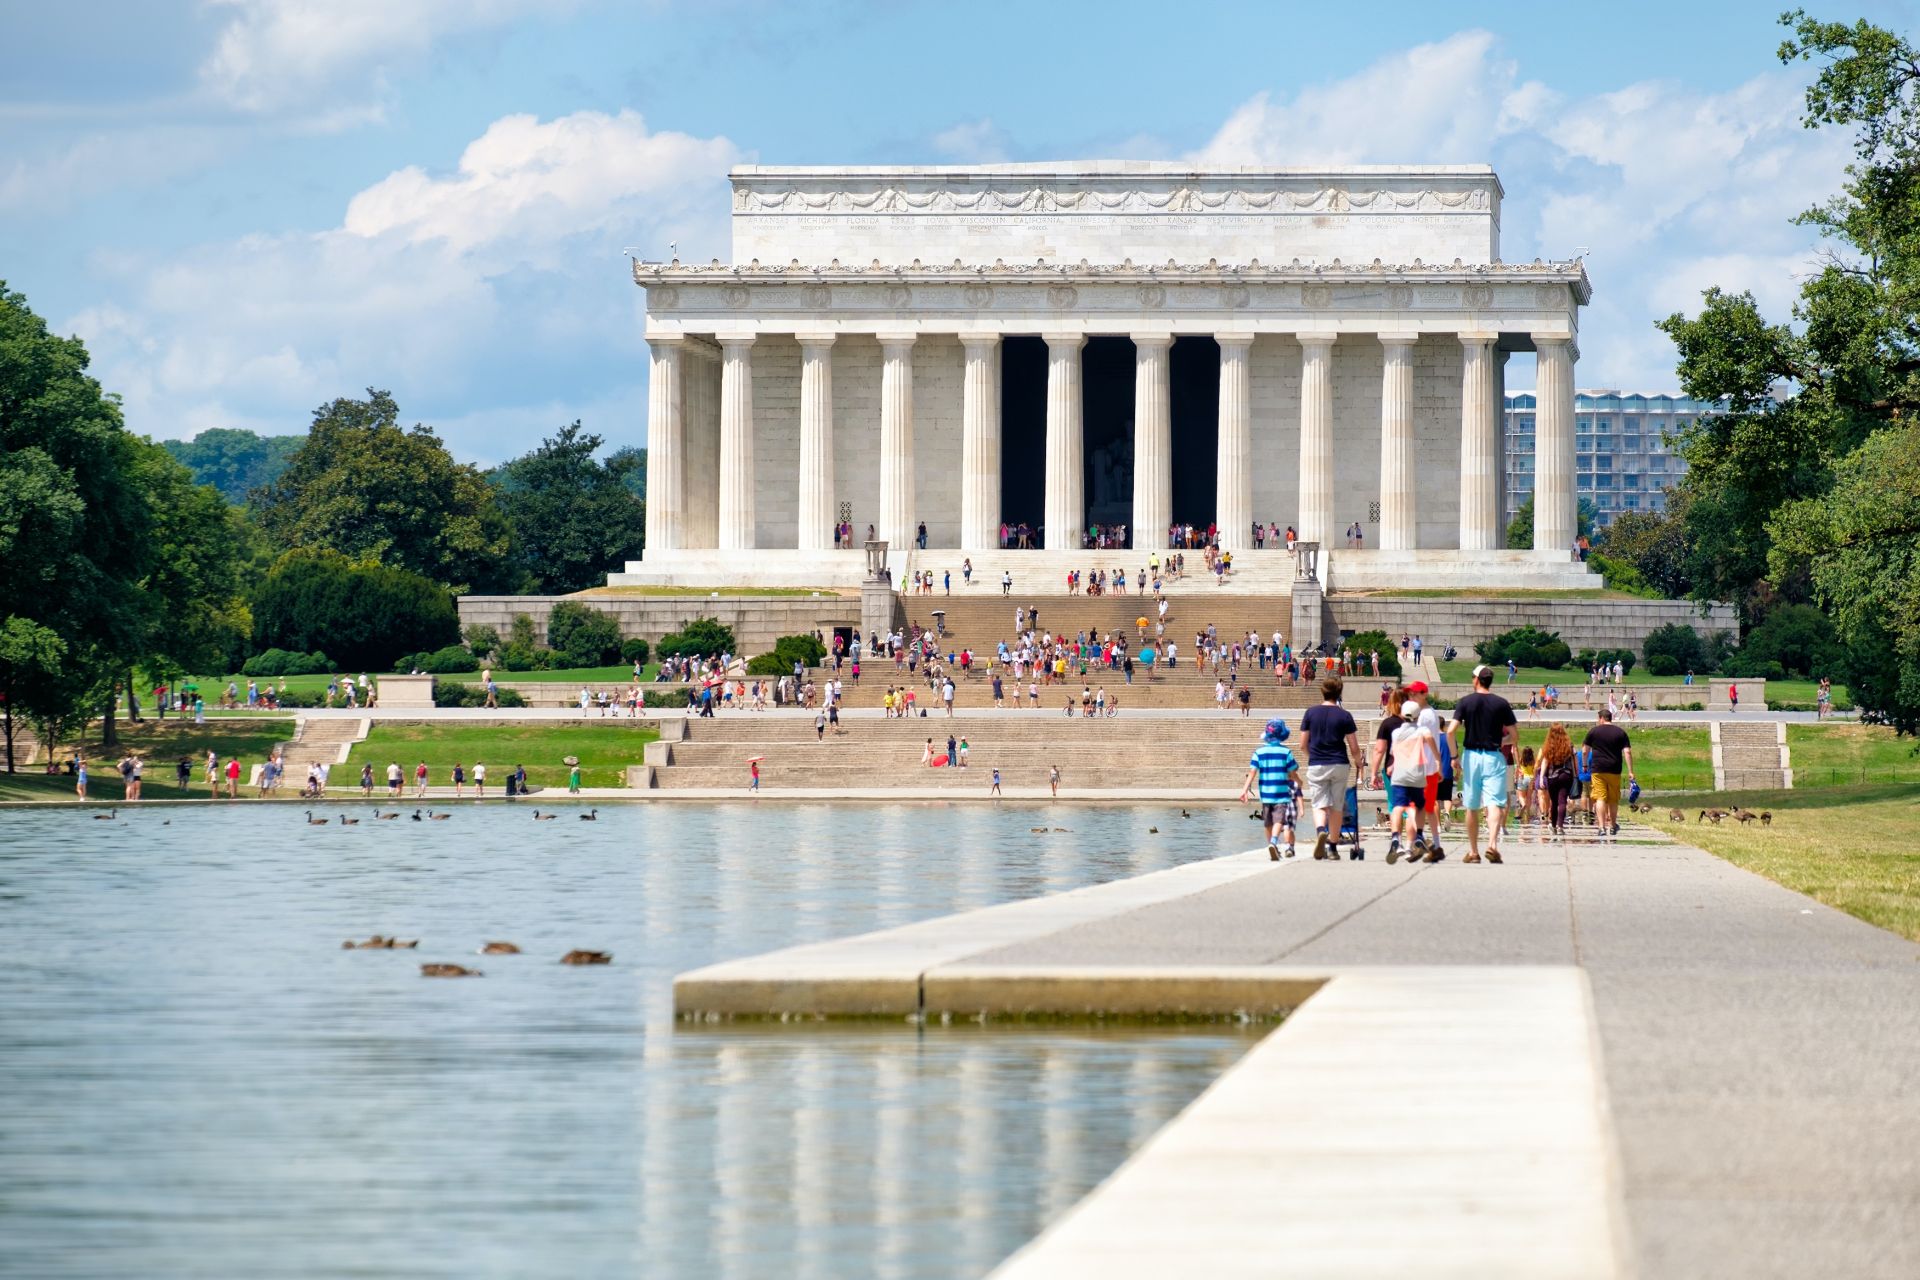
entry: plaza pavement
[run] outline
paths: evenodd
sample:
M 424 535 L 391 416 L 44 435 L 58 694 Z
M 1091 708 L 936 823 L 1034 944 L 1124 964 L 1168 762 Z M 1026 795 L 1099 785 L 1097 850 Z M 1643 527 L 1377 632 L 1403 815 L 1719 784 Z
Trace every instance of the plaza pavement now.
M 1920 947 L 1654 833 L 1615 844 L 1507 842 L 1507 865 L 1444 864 L 1388 867 L 1377 849 L 1362 863 L 1268 862 L 1263 851 L 876 934 L 713 966 L 675 983 L 684 1010 L 728 1005 L 730 982 L 745 1002 L 831 1010 L 848 991 L 880 1010 L 909 993 L 924 1010 L 1153 1010 L 1158 999 L 1205 1011 L 1210 988 L 1235 1006 L 1294 1003 L 1321 980 L 1327 985 L 1109 1181 L 1013 1260 L 1006 1275 L 1146 1275 L 1180 1257 L 1193 1274 L 1638 1275 L 1644 1277 L 1914 1277 L 1920 1264 Z M 1249 1232 L 1216 1220 L 1250 1200 L 1259 1225 Z M 1594 1182 L 1594 1135 L 1608 1148 L 1603 1189 Z M 1607 1205 L 1617 1205 L 1618 1252 L 1603 1241 Z M 1590 996 L 1552 987 L 1553 974 L 1573 975 Z M 1582 1107 L 1588 1071 L 1599 1081 L 1598 1109 Z

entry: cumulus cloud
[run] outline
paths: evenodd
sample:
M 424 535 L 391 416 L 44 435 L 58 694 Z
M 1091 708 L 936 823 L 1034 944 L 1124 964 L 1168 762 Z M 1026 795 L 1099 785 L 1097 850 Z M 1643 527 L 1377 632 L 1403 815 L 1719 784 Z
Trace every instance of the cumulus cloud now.
M 650 132 L 639 115 L 583 112 L 546 122 L 519 116 L 498 120 L 466 148 L 455 170 L 438 176 L 412 167 L 387 176 L 350 200 L 340 225 L 320 232 L 254 236 L 204 246 L 160 264 L 101 255 L 95 267 L 119 283 L 120 302 L 74 315 L 68 326 L 89 342 L 101 378 L 126 398 L 130 421 L 141 431 L 168 436 L 213 425 L 251 425 L 279 414 L 277 431 L 298 430 L 314 404 L 373 385 L 392 388 L 409 414 L 444 423 L 457 406 L 461 449 L 487 458 L 526 448 L 526 424 L 555 405 L 605 408 L 603 401 L 563 394 L 575 376 L 601 386 L 608 368 L 643 368 L 637 295 L 620 250 L 675 240 L 700 255 L 725 254 L 725 171 L 742 156 L 727 139 Z M 637 435 L 638 419 L 629 424 L 588 423 L 617 442 Z M 536 392 L 528 389 L 533 368 L 546 375 Z
M 198 72 L 202 87 L 224 103 L 248 112 L 269 112 L 312 104 L 327 90 L 350 81 L 369 93 L 370 101 L 331 109 L 316 124 L 345 124 L 376 113 L 388 68 L 396 61 L 418 57 L 445 36 L 495 27 L 528 12 L 552 12 L 563 0 L 209 0 L 209 7 L 226 11 L 228 17 Z
M 1642 80 L 1599 94 L 1569 97 L 1528 79 L 1489 32 L 1469 31 L 1383 57 L 1353 76 L 1302 90 L 1283 100 L 1259 93 L 1240 106 L 1191 158 L 1196 164 L 1493 163 L 1503 181 L 1502 252 L 1505 259 L 1567 258 L 1585 249 L 1596 298 L 1583 314 L 1579 381 L 1584 385 L 1672 387 L 1674 353 L 1652 322 L 1675 310 L 1693 309 L 1707 284 L 1753 291 L 1771 313 L 1784 319 L 1802 276 L 1814 268 L 1817 237 L 1789 220 L 1811 201 L 1838 188 L 1850 152 L 1841 133 L 1801 128 L 1801 85 L 1785 71 L 1760 74 L 1729 90 L 1708 93 L 1683 83 Z M 1517 386 L 1529 376 L 1523 363 L 1511 371 Z

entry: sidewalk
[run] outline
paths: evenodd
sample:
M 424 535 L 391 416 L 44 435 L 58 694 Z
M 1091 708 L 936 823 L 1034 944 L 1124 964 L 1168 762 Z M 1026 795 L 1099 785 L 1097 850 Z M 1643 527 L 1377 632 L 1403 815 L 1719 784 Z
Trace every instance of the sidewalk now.
M 687 979 L 794 978 L 813 1000 L 831 999 L 835 975 L 900 967 L 932 1011 L 937 987 L 977 983 L 959 1007 L 988 1008 L 992 982 L 1026 993 L 1079 983 L 1105 997 L 1132 984 L 1248 977 L 1383 972 L 1436 975 L 1502 966 L 1518 976 L 1549 966 L 1586 974 L 1607 1117 L 1618 1146 L 1630 1272 L 1646 1277 L 1912 1277 L 1920 1266 L 1920 947 L 1738 869 L 1695 848 L 1669 841 L 1557 846 L 1507 842 L 1507 865 L 1461 865 L 1462 841 L 1440 865 L 1387 867 L 1376 849 L 1364 863 L 1267 862 L 1262 852 L 1157 874 L 1172 888 L 1147 896 L 1149 876 L 1107 887 L 1113 909 L 1091 910 L 1094 889 L 720 966 Z M 1539 1028 L 1528 1018 L 1508 1019 L 1482 1080 L 1459 1079 L 1452 1044 L 1416 1046 L 1366 1074 L 1374 1109 L 1343 1112 L 1369 1135 L 1382 1125 L 1415 1124 L 1428 1106 L 1449 1106 L 1459 1090 L 1509 1089 L 1503 1068 L 1535 1051 Z M 1099 1191 L 1064 1221 L 1055 1251 L 1078 1236 L 1068 1224 L 1115 1221 Z M 1153 1182 L 1151 1160 L 1124 1169 L 1115 1186 Z M 1272 1038 L 1269 1066 L 1283 1066 L 1291 1021 Z M 1444 1093 L 1428 1094 L 1435 1054 L 1448 1061 Z M 1269 1124 L 1291 1123 L 1280 1092 Z

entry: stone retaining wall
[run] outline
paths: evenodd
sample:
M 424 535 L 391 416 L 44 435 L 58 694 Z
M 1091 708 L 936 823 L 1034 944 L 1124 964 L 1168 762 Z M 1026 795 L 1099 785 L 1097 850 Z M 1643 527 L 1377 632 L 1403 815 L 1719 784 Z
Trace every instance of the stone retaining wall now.
M 613 616 L 623 638 L 641 637 L 652 643 L 696 618 L 713 617 L 732 629 L 744 654 L 768 651 L 779 636 L 831 630 L 835 626 L 859 626 L 860 604 L 858 597 L 823 596 L 665 596 L 654 597 L 462 596 L 457 602 L 460 625 L 490 625 L 506 638 L 516 613 L 532 617 L 538 642 L 545 644 L 547 619 L 556 602 L 571 598 Z
M 1645 636 L 1662 625 L 1687 624 L 1704 635 L 1714 631 L 1737 631 L 1737 617 L 1731 605 L 1713 605 L 1704 618 L 1698 605 L 1686 601 L 1540 598 L 1485 599 L 1333 595 L 1326 600 L 1337 630 L 1355 632 L 1378 629 L 1396 637 L 1403 633 L 1420 633 L 1427 653 L 1439 654 L 1450 642 L 1464 653 L 1478 642 L 1526 624 L 1555 632 L 1576 652 L 1584 648 L 1628 648 L 1640 655 Z

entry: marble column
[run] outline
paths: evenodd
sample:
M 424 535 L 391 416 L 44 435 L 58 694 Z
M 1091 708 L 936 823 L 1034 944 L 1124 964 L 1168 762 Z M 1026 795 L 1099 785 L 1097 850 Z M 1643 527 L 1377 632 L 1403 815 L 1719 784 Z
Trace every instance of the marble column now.
M 1253 334 L 1215 335 L 1220 348 L 1216 490 L 1216 517 L 1221 547 L 1228 551 L 1244 551 L 1252 546 L 1251 405 L 1250 356 Z
M 675 335 L 649 338 L 651 353 L 648 423 L 648 475 L 646 515 L 646 551 L 650 553 L 676 550 L 683 546 L 685 515 L 684 434 L 681 376 L 684 339 Z
M 1300 453 L 1298 473 L 1298 523 L 1295 530 L 1301 542 L 1315 542 L 1330 548 L 1333 517 L 1334 467 L 1332 413 L 1332 359 L 1337 333 L 1299 333 L 1298 338 L 1303 351 L 1300 398 Z
M 723 550 L 752 550 L 755 545 L 753 418 L 751 351 L 753 336 L 721 336 L 722 370 L 720 417 L 719 513 L 719 547 Z
M 1135 418 L 1131 544 L 1137 550 L 1165 548 L 1171 523 L 1170 351 L 1172 335 L 1135 335 L 1132 339 L 1136 347 Z
M 1001 428 L 997 370 L 998 334 L 963 334 L 964 363 L 962 418 L 963 441 L 960 546 L 963 551 L 990 551 L 999 547 L 1001 476 Z
M 1085 532 L 1083 415 L 1081 358 L 1084 334 L 1044 335 L 1049 351 L 1046 411 L 1046 442 L 1044 528 L 1044 545 L 1047 550 L 1079 550 Z
M 1414 354 L 1419 335 L 1410 333 L 1386 333 L 1378 335 L 1385 352 L 1382 389 L 1380 485 L 1381 505 L 1378 545 L 1382 551 L 1410 551 L 1416 547 L 1416 468 L 1413 411 Z
M 1468 332 L 1457 335 L 1463 346 L 1460 473 L 1461 483 L 1459 549 L 1474 551 L 1494 550 L 1500 546 L 1499 510 L 1502 479 L 1498 471 L 1499 413 L 1496 393 L 1497 360 L 1494 348 L 1499 334 L 1488 332 Z
M 1537 355 L 1534 508 L 1534 546 L 1535 550 L 1571 553 L 1577 526 L 1577 500 L 1575 492 L 1574 392 L 1573 366 L 1578 355 L 1569 336 L 1533 334 Z
M 801 349 L 800 430 L 797 484 L 797 548 L 804 551 L 832 550 L 837 519 L 833 443 L 832 347 L 835 334 L 797 334 Z
M 683 524 L 680 546 L 684 549 L 710 549 L 718 547 L 719 393 L 720 371 L 717 348 L 707 341 L 687 340 L 683 347 L 680 378 L 681 387 Z
M 913 413 L 913 354 L 914 334 L 881 334 L 882 358 L 881 399 L 881 452 L 878 536 L 895 551 L 904 552 L 915 546 L 915 519 Z

